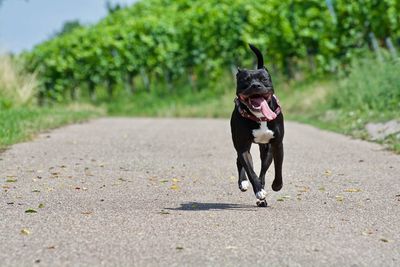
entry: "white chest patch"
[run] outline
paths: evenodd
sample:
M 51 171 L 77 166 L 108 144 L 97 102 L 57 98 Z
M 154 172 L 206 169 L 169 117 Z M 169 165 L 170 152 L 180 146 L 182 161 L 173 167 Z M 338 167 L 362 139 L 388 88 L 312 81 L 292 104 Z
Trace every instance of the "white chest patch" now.
M 254 129 L 252 133 L 253 133 L 254 138 L 254 142 L 257 143 L 261 144 L 265 144 L 269 143 L 270 139 L 274 138 L 274 132 L 267 128 L 267 122 L 261 122 L 260 124 L 260 128 L 258 129 Z

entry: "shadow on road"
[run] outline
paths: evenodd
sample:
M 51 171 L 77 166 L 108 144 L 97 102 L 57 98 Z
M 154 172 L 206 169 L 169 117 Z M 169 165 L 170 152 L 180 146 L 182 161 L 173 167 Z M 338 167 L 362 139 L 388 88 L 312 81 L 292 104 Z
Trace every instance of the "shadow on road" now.
M 239 204 L 223 203 L 212 203 L 192 202 L 186 202 L 188 203 L 184 203 L 180 204 L 180 207 L 174 208 L 165 208 L 168 210 L 192 211 L 200 211 L 219 210 L 238 210 L 242 211 L 247 210 L 255 211 L 253 210 L 258 208 L 256 206 Z

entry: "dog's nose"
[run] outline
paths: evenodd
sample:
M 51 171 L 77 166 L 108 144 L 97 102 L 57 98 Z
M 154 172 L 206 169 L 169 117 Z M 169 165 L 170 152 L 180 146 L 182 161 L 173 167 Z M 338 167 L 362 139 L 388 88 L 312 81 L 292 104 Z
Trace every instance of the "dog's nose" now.
M 262 89 L 262 85 L 258 83 L 254 83 L 253 85 L 252 83 L 252 88 L 255 89 Z

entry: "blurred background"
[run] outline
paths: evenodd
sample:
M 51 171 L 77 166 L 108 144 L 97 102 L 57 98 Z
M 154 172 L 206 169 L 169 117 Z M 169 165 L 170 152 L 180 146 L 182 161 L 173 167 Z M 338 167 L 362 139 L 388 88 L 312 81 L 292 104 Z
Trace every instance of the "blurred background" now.
M 252 43 L 262 50 L 266 65 L 272 75 L 276 93 L 281 100 L 285 116 L 289 119 L 309 123 L 324 128 L 383 143 L 400 152 L 400 67 L 399 51 L 400 43 L 400 0 L 212 0 L 206 1 L 184 0 L 130 0 L 110 1 L 88 0 L 0 0 L 0 147 L 22 140 L 32 133 L 45 129 L 98 116 L 110 115 L 127 116 L 229 117 L 233 107 L 236 67 L 253 68 L 256 60 L 246 44 Z

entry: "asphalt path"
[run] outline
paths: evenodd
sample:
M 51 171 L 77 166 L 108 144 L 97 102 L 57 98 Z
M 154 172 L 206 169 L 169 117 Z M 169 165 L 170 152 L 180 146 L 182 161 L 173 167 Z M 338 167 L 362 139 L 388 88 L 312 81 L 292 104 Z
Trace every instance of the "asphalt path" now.
M 228 120 L 196 119 L 151 119 L 105 118 L 82 124 L 68 126 L 40 135 L 32 141 L 15 145 L 0 155 L 0 266 L 400 266 L 400 156 L 384 150 L 381 146 L 291 122 L 286 122 L 284 173 L 284 187 L 279 193 L 270 189 L 274 170 L 267 173 L 267 208 L 255 207 L 256 200 L 251 190 L 243 193 L 237 187 L 235 155 L 231 140 Z M 253 148 L 253 157 L 257 171 L 260 165 L 256 147 Z

